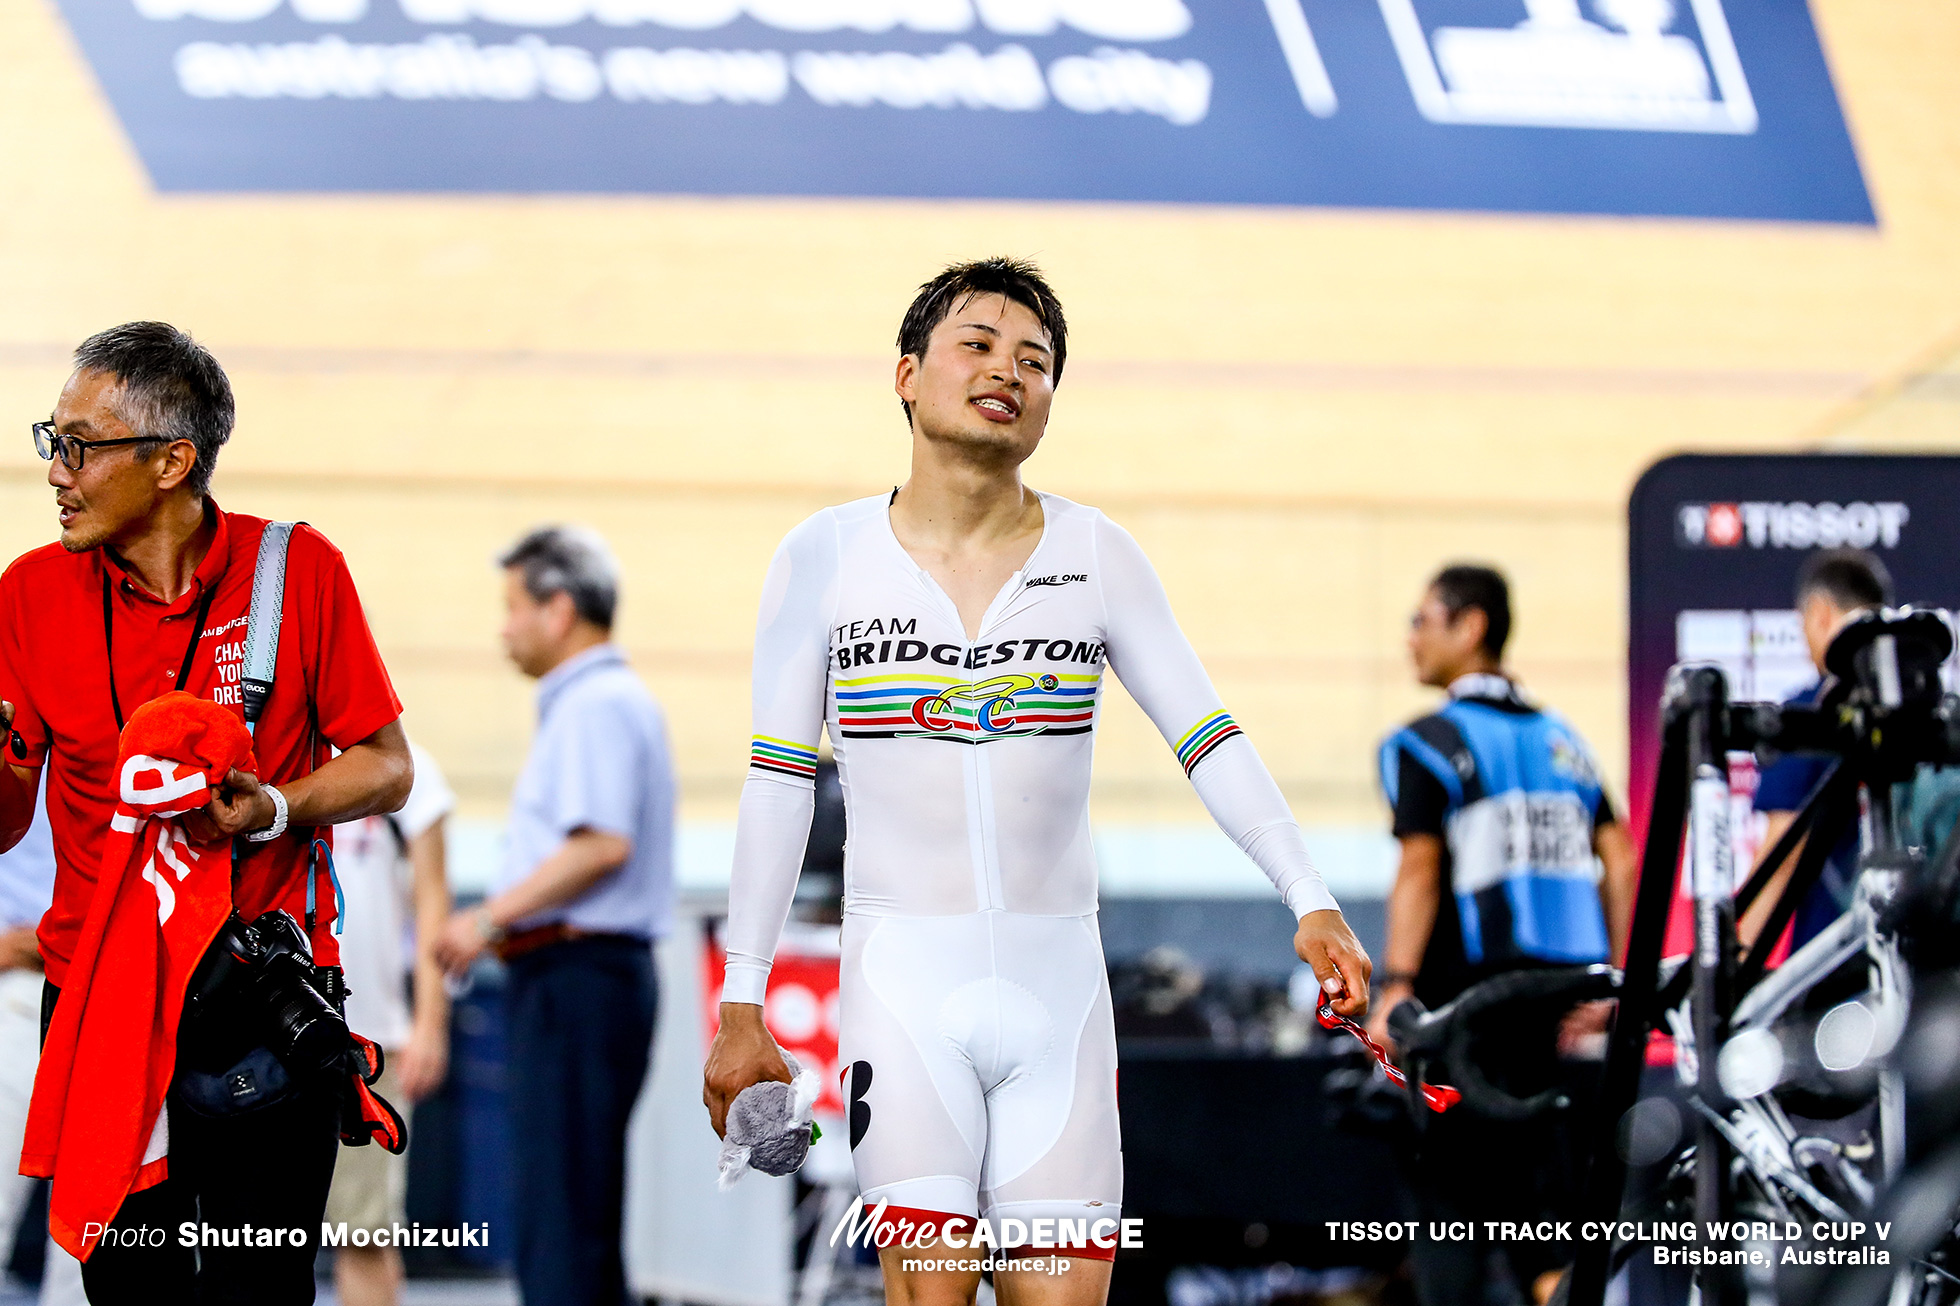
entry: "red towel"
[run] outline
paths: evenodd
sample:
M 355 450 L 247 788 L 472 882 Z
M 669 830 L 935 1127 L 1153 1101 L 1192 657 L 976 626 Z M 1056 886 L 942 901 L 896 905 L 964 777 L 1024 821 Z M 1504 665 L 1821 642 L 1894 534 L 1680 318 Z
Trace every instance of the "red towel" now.
M 226 839 L 202 845 L 191 840 L 180 817 L 207 804 L 232 768 L 255 772 L 250 735 L 235 711 L 174 691 L 139 707 L 121 734 L 117 768 L 119 800 L 103 842 L 102 868 L 42 1053 L 30 1106 L 20 1173 L 54 1179 L 49 1224 L 55 1242 L 85 1261 L 129 1193 L 152 1186 L 166 1177 L 167 1129 L 162 1107 L 173 1074 L 179 1018 L 191 973 L 231 911 L 231 850 Z

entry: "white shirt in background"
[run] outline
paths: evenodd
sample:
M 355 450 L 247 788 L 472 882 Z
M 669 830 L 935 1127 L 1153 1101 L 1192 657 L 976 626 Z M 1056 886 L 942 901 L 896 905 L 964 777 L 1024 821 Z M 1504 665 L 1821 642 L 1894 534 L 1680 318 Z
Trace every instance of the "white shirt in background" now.
M 388 1050 L 406 1045 L 412 1029 L 406 982 L 412 968 L 412 869 L 405 847 L 453 810 L 456 798 L 436 762 L 422 747 L 410 742 L 415 780 L 404 807 L 391 817 L 373 816 L 335 827 L 334 859 L 344 898 L 340 951 L 349 991 L 345 1014 L 351 1028 Z

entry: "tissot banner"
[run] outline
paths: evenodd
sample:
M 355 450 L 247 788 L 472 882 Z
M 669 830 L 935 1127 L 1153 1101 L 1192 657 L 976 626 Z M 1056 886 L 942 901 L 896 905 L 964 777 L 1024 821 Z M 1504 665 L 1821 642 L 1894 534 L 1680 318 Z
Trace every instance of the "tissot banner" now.
M 1715 662 L 1726 672 L 1732 700 L 1781 700 L 1816 680 L 1792 593 L 1802 562 L 1818 549 L 1848 547 L 1869 550 L 1885 562 L 1901 602 L 1960 611 L 1960 512 L 1960 457 L 1857 455 L 1684 455 L 1663 460 L 1643 474 L 1632 495 L 1629 518 L 1629 654 L 1630 804 L 1636 832 L 1644 832 L 1659 755 L 1659 703 L 1668 669 L 1677 662 Z M 1743 754 L 1731 756 L 1739 868 L 1752 865 L 1759 835 L 1750 807 L 1755 777 L 1752 759 Z M 1686 950 L 1687 914 L 1677 910 L 1669 948 Z
M 1873 215 L 1816 34 L 1803 0 L 58 0 L 157 186 L 170 191 L 568 191 L 1186 201 L 1677 215 L 1870 223 Z

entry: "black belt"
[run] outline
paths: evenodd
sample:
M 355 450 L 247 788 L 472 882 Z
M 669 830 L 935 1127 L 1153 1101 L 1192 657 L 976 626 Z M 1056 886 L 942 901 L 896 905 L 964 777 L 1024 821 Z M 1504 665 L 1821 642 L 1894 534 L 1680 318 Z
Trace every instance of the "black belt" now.
M 558 922 L 508 934 L 494 949 L 498 956 L 506 962 L 545 948 L 571 942 L 603 942 L 644 947 L 650 945 L 650 939 L 629 933 L 589 931 Z

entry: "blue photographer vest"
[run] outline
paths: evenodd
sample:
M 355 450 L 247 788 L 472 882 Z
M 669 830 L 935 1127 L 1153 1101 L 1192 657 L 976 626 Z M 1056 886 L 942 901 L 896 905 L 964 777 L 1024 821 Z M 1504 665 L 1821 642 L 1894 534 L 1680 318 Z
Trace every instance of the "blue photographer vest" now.
M 1388 737 L 1379 754 L 1382 778 L 1391 806 L 1396 800 L 1402 753 L 1433 774 L 1448 796 L 1445 829 L 1465 960 L 1475 966 L 1527 960 L 1574 964 L 1607 961 L 1609 945 L 1597 886 L 1599 873 L 1593 850 L 1593 825 L 1602 790 L 1582 739 L 1559 717 L 1541 709 L 1513 710 L 1473 697 L 1463 697 Z

